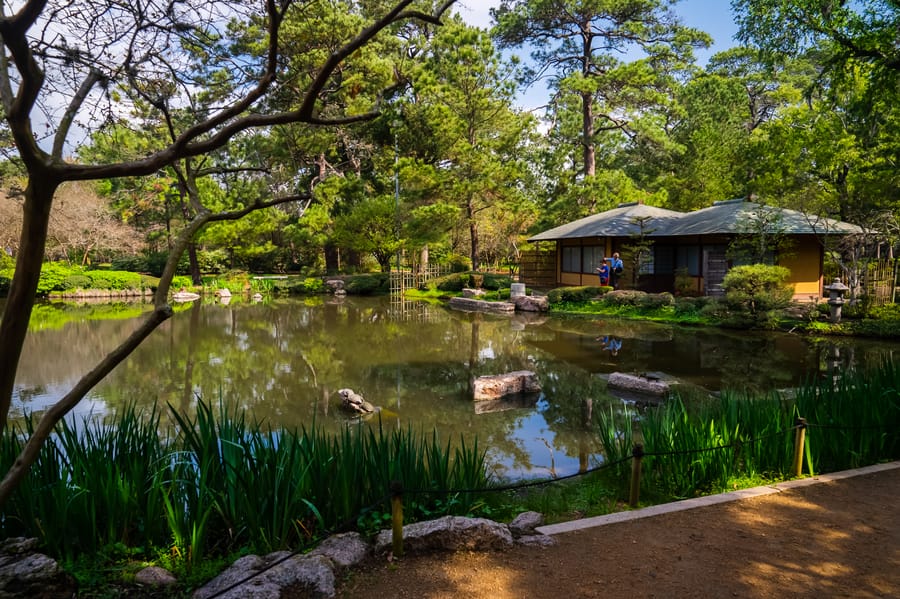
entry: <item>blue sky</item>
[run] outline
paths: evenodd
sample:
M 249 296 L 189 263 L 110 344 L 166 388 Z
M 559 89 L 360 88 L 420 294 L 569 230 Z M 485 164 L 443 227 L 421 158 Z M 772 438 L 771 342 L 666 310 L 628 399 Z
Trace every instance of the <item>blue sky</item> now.
M 674 6 L 674 11 L 681 16 L 684 24 L 705 31 L 713 37 L 713 45 L 710 49 L 697 52 L 698 61 L 703 65 L 711 55 L 737 45 L 733 38 L 737 31 L 728 0 L 682 0 Z M 456 5 L 457 12 L 470 24 L 487 28 L 490 24 L 489 8 L 499 5 L 500 0 L 459 0 Z M 524 108 L 530 109 L 546 102 L 545 90 L 530 89 L 519 98 Z M 527 52 L 519 51 L 522 58 L 527 60 Z

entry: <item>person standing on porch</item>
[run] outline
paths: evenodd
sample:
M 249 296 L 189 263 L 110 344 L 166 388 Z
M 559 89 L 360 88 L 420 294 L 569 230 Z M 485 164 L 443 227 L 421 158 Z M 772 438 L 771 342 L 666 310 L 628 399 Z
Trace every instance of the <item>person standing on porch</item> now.
M 614 252 L 611 258 L 604 258 L 604 262 L 609 262 L 609 276 L 610 284 L 614 289 L 618 289 L 618 282 L 621 275 L 623 273 L 624 267 L 623 263 L 618 252 Z

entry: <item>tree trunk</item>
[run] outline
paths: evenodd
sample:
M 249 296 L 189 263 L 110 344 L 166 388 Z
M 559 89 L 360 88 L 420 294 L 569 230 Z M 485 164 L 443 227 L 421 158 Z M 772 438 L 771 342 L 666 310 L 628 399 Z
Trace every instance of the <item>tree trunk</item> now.
M 478 258 L 478 247 L 479 243 L 478 232 L 478 226 L 475 217 L 474 201 L 471 198 L 467 201 L 466 208 L 469 225 L 471 248 L 471 254 L 472 270 L 477 271 L 479 267 Z
M 4 431 L 10 409 L 15 377 L 36 296 L 46 244 L 49 219 L 53 197 L 59 183 L 49 177 L 31 177 L 25 191 L 22 230 L 14 275 L 0 325 L 0 417 L 0 432 Z
M 591 93 L 582 93 L 582 135 L 584 174 L 587 177 L 595 175 L 595 146 L 593 138 L 594 134 L 593 97 Z

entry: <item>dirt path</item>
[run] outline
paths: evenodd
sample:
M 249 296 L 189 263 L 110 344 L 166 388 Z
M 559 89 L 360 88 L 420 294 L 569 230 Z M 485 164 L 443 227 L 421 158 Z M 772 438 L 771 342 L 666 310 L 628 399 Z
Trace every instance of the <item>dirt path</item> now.
M 781 598 L 786 597 L 900 597 L 900 467 L 872 474 L 788 489 L 779 493 L 556 535 L 559 544 L 548 549 L 520 547 L 501 553 L 467 553 L 406 557 L 390 565 L 383 559 L 353 573 L 338 591 L 342 599 L 444 598 L 541 599 L 679 597 Z

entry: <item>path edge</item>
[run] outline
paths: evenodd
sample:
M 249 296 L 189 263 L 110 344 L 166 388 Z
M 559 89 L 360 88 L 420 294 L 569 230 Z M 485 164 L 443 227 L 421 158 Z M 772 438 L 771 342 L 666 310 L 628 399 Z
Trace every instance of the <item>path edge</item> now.
M 786 490 L 876 473 L 900 468 L 900 461 L 893 461 L 854 469 L 824 474 L 776 483 L 769 485 L 694 498 L 632 510 L 542 526 L 535 529 L 539 534 L 555 535 L 607 525 L 693 509 L 755 497 L 770 495 Z

